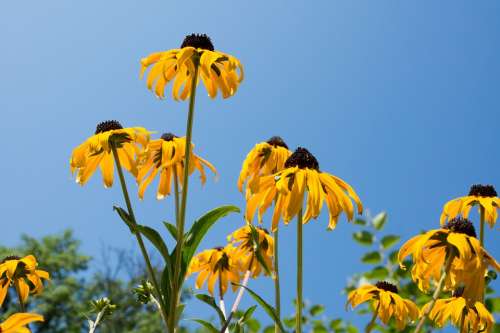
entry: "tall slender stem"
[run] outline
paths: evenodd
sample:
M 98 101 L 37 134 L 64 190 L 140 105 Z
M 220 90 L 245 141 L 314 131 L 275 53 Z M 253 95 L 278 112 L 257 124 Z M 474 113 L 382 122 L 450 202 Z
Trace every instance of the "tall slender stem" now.
M 302 318 L 303 296 L 303 235 L 302 212 L 302 208 L 298 211 L 297 222 L 297 300 L 296 323 L 296 333 L 302 333 Z
M 226 317 L 226 312 L 224 299 L 222 283 L 222 279 L 219 272 L 219 294 L 220 300 L 219 307 L 224 317 L 224 320 L 226 320 L 227 316 Z M 229 331 L 227 327 L 226 328 L 224 332 L 226 333 L 229 333 Z
M 220 332 L 222 333 L 226 331 L 235 312 L 236 312 L 241 301 L 245 290 L 245 288 L 248 284 L 249 279 L 251 274 L 251 270 L 249 269 L 248 269 L 245 274 L 241 285 L 238 292 L 237 296 L 229 314 Z M 251 267 L 251 264 L 248 266 Z M 253 261 L 253 257 L 252 260 L 250 261 Z
M 175 165 L 173 166 L 174 182 L 174 189 L 175 205 L 175 209 L 176 227 L 178 230 L 179 226 L 179 184 L 177 170 L 177 166 Z
M 157 295 L 156 295 L 161 305 L 162 316 L 165 320 L 165 323 L 168 328 L 168 323 L 166 320 L 167 317 L 166 306 L 161 293 L 157 279 L 148 254 L 144 244 L 144 242 L 140 233 L 138 230 L 134 229 L 133 231 L 135 235 L 146 264 L 149 276 L 152 282 Z M 126 184 L 122 168 L 115 143 L 111 140 L 110 145 L 117 168 L 123 194 L 126 204 L 128 213 L 131 219 L 131 222 L 135 225 L 137 225 L 136 219 L 134 213 L 131 203 Z
M 179 217 L 177 229 L 177 250 L 175 258 L 173 289 L 170 313 L 170 333 L 174 333 L 176 328 L 176 311 L 184 277 L 180 276 L 181 268 L 182 251 L 184 240 L 184 230 L 186 209 L 187 203 L 188 183 L 190 167 L 192 132 L 196 91 L 196 85 L 198 77 L 199 63 L 199 56 L 195 54 L 193 59 L 194 67 L 194 72 L 192 77 L 186 133 L 186 141 L 183 179 Z
M 281 318 L 281 303 L 280 290 L 279 267 L 279 258 L 278 254 L 279 244 L 279 232 L 277 229 L 274 233 L 274 271 L 275 301 L 275 307 L 278 318 L 282 319 Z M 275 322 L 275 333 L 280 333 L 281 331 L 278 324 Z
M 444 283 L 449 272 L 455 255 L 453 248 L 449 247 L 449 252 L 445 263 L 445 267 L 442 273 L 439 281 L 434 293 L 431 301 L 419 321 L 415 329 L 414 333 L 418 333 L 422 329 L 425 322 L 429 314 L 432 310 L 444 286 Z
M 485 209 L 484 207 L 480 205 L 480 244 L 483 248 L 484 246 L 484 237 L 485 219 Z
M 462 310 L 459 332 L 460 333 L 465 333 L 466 331 L 464 329 L 465 317 L 466 315 L 465 310 Z M 469 330 L 467 330 L 467 333 L 468 333 Z
M 377 316 L 380 306 L 380 301 L 379 301 L 377 306 L 370 321 L 367 325 L 365 329 L 365 333 L 370 333 L 374 326 Z
M 20 306 L 21 313 L 26 311 L 26 309 L 21 293 L 19 285 L 19 284 L 16 280 L 15 285 L 15 287 L 19 302 Z

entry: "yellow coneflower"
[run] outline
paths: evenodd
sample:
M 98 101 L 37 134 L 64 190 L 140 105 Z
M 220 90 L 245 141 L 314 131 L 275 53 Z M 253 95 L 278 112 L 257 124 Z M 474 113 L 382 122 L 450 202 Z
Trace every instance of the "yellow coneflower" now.
M 450 298 L 444 299 L 438 299 L 429 314 L 429 318 L 439 327 L 443 327 L 449 319 L 454 326 L 460 329 L 460 333 L 475 332 L 484 332 L 488 333 L 492 331 L 494 326 L 495 320 L 491 314 L 481 302 L 472 301 L 462 297 L 459 293 Z M 422 312 L 427 311 L 430 305 L 430 302 L 422 307 Z
M 347 305 L 350 305 L 354 308 L 363 303 L 371 300 L 374 312 L 374 316 L 371 324 L 373 324 L 377 316 L 384 324 L 388 324 L 391 317 L 395 319 L 397 329 L 402 330 L 408 323 L 417 319 L 419 314 L 418 308 L 411 300 L 405 299 L 398 295 L 398 290 L 396 286 L 385 281 L 381 281 L 373 285 L 365 285 L 355 290 L 351 291 L 348 295 Z
M 288 147 L 281 137 L 275 136 L 266 142 L 262 142 L 254 146 L 254 147 L 248 154 L 243 162 L 238 181 L 238 187 L 241 193 L 244 184 L 248 178 L 247 194 L 247 198 L 250 196 L 250 188 L 255 186 L 259 179 L 259 177 L 270 175 L 282 170 L 288 157 L 292 154 Z
M 450 271 L 452 281 L 455 286 L 462 286 L 462 293 L 463 297 L 469 300 L 478 301 L 482 302 L 485 290 L 485 281 L 489 268 L 491 268 L 498 272 L 500 269 L 500 264 L 483 248 L 481 249 L 480 260 L 480 265 L 478 268 L 475 261 L 454 261 Z
M 484 219 L 492 228 L 496 222 L 498 215 L 497 210 L 500 205 L 500 200 L 495 189 L 492 185 L 484 185 L 476 184 L 471 187 L 469 195 L 451 200 L 445 204 L 440 221 L 443 225 L 448 219 L 452 219 L 460 214 L 464 217 L 467 218 L 472 207 L 477 205 L 479 208 L 484 210 Z
M 184 100 L 189 97 L 191 93 L 193 76 L 197 74 L 202 80 L 210 97 L 215 98 L 220 88 L 223 98 L 227 98 L 235 94 L 244 76 L 243 67 L 238 59 L 228 54 L 215 50 L 210 38 L 204 34 L 192 34 L 185 37 L 180 49 L 175 49 L 153 53 L 141 60 L 141 77 L 149 66 L 153 65 L 147 76 L 147 85 L 148 89 L 153 90 L 156 96 L 163 99 L 165 87 L 170 81 L 174 80 L 172 94 L 175 100 L 179 99 Z
M 49 280 L 49 273 L 45 271 L 37 269 L 38 264 L 35 257 L 33 255 L 29 255 L 22 258 L 15 256 L 9 256 L 3 259 L 0 265 L 0 305 L 2 305 L 5 299 L 9 286 L 13 285 L 16 289 L 23 304 L 25 303 L 28 298 L 29 293 L 36 294 L 40 293 L 43 289 L 42 279 Z
M 450 266 L 450 271 L 446 278 L 445 285 L 447 289 L 453 288 L 461 281 L 456 281 L 456 277 L 461 276 L 463 280 L 465 277 L 475 273 L 481 267 L 482 263 L 481 254 L 484 252 L 479 242 L 476 238 L 476 233 L 473 224 L 468 220 L 460 218 L 455 218 L 447 223 L 442 229 L 431 230 L 423 234 L 414 237 L 406 242 L 400 249 L 398 256 L 399 264 L 404 268 L 403 260 L 408 256 L 411 255 L 413 259 L 412 278 L 418 285 L 419 289 L 425 292 L 429 290 L 431 280 L 438 281 L 441 275 L 441 270 L 445 263 L 453 251 L 453 256 Z M 462 269 L 466 264 L 469 271 L 463 271 L 461 275 L 458 271 Z
M 230 236 L 230 240 L 237 246 L 235 253 L 237 257 L 241 259 L 241 269 L 251 271 L 252 277 L 256 278 L 264 270 L 256 257 L 256 250 L 254 243 L 251 226 L 247 225 L 237 230 Z M 256 226 L 254 230 L 255 230 L 259 245 L 259 254 L 264 261 L 268 269 L 272 271 L 272 260 L 274 253 L 274 240 L 267 230 Z
M 6 320 L 0 324 L 0 333 L 29 333 L 30 331 L 26 326 L 30 323 L 34 321 L 42 321 L 44 320 L 43 316 L 37 314 L 29 313 L 15 313 Z
M 111 187 L 113 183 L 114 173 L 114 159 L 111 146 L 111 140 L 115 144 L 121 166 L 122 166 L 136 177 L 137 173 L 136 158 L 142 148 L 146 146 L 150 137 L 150 132 L 141 127 L 123 128 L 118 121 L 112 120 L 99 123 L 94 134 L 83 143 L 73 150 L 70 162 L 70 168 L 72 173 L 77 172 L 76 182 L 83 185 L 88 181 L 99 165 L 101 170 L 105 187 Z
M 217 247 L 203 251 L 195 256 L 191 262 L 187 274 L 190 275 L 199 272 L 195 285 L 198 290 L 207 280 L 208 290 L 213 297 L 216 281 L 219 280 L 219 294 L 221 299 L 226 292 L 229 282 L 235 283 L 239 283 L 241 279 L 241 269 L 238 258 L 236 256 L 236 248 L 231 244 L 229 244 L 225 247 Z M 237 289 L 233 284 L 233 290 Z
M 312 218 L 317 218 L 320 212 L 324 201 L 329 209 L 329 229 L 335 229 L 340 213 L 345 212 L 349 221 L 353 219 L 354 209 L 351 198 L 356 202 L 358 214 L 361 214 L 363 209 L 361 201 L 351 186 L 336 176 L 320 171 L 316 158 L 306 149 L 298 148 L 285 162 L 285 169 L 273 175 L 261 177 L 250 189 L 253 194 L 247 199 L 246 220 L 251 222 L 258 207 L 258 219 L 262 222 L 262 215 L 276 199 L 272 222 L 272 230 L 276 231 L 281 216 L 286 225 L 297 215 L 302 206 L 305 193 L 308 193 L 306 209 L 303 218 L 303 223 L 307 223 Z
M 148 144 L 143 154 L 139 159 L 137 179 L 139 186 L 139 197 L 143 199 L 145 190 L 158 173 L 160 173 L 160 178 L 157 193 L 157 199 L 159 200 L 164 198 L 170 194 L 172 181 L 176 175 L 180 186 L 183 182 L 186 140 L 185 137 L 178 137 L 170 133 L 164 133 L 159 140 L 151 140 Z M 193 153 L 194 145 L 192 144 L 190 150 L 191 154 L 189 166 L 190 166 L 189 174 L 191 174 L 197 169 L 200 173 L 200 177 L 203 185 L 206 181 L 206 176 L 204 166 L 208 167 L 211 171 L 217 174 L 215 167 L 209 162 Z

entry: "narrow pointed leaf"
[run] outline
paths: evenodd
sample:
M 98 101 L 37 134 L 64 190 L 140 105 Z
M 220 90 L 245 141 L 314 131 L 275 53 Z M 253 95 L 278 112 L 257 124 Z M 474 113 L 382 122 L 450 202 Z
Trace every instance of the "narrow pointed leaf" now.
M 195 318 L 193 319 L 186 319 L 192 321 L 193 321 L 198 323 L 208 330 L 211 333 L 219 333 L 219 332 L 213 325 L 213 324 L 207 321 L 200 319 Z
M 270 305 L 256 293 L 248 287 L 238 284 L 235 285 L 245 288 L 254 299 L 264 310 L 270 317 L 279 327 L 282 333 L 285 333 L 286 331 L 279 317 L 276 312 L 275 308 Z
M 373 226 L 378 230 L 380 230 L 383 228 L 387 221 L 387 213 L 385 212 L 381 212 L 374 217 L 372 221 Z
M 254 311 L 256 310 L 257 306 L 258 305 L 255 305 L 247 309 L 239 320 L 242 324 L 244 323 L 251 318 Z
M 177 240 L 177 227 L 172 224 L 168 222 L 164 221 L 163 224 L 164 224 L 166 228 L 174 239 Z
M 113 206 L 113 209 L 117 212 L 119 216 L 122 220 L 129 228 L 131 233 L 135 233 L 134 228 L 134 222 L 128 213 L 122 208 L 118 206 Z
M 381 244 L 384 249 L 387 249 L 393 246 L 399 242 L 400 238 L 399 236 L 393 235 L 385 235 L 381 240 Z
M 200 243 L 210 228 L 221 218 L 233 212 L 240 212 L 240 208 L 230 205 L 215 208 L 207 213 L 194 222 L 190 230 L 186 233 L 184 238 L 183 259 L 181 270 L 182 270 L 181 278 L 184 279 L 187 268 L 192 258 Z M 177 250 L 177 247 L 174 251 L 174 254 Z
M 220 320 L 222 326 L 225 322 L 225 317 L 221 310 L 217 305 L 215 300 L 212 296 L 204 294 L 198 294 L 194 296 L 201 301 L 207 304 L 214 309 L 217 313 Z
M 142 225 L 136 225 L 135 228 L 149 240 L 160 253 L 163 257 L 167 265 L 170 265 L 171 262 L 170 257 L 167 246 L 163 240 L 160 234 L 154 229 L 150 227 Z
M 270 269 L 267 265 L 263 257 L 260 249 L 259 236 L 257 231 L 253 225 L 248 225 L 250 226 L 252 239 L 254 250 L 255 256 L 260 265 L 264 268 L 265 272 L 269 275 L 271 274 L 271 270 Z

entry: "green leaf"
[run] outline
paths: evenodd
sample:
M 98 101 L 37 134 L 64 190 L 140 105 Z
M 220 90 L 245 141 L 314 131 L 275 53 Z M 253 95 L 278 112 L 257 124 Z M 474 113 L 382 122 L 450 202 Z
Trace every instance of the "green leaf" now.
M 290 318 L 285 318 L 284 317 L 283 322 L 287 327 L 291 328 L 294 328 L 296 324 L 296 320 L 295 317 L 288 317 Z
M 370 271 L 365 273 L 364 276 L 369 279 L 376 280 L 383 280 L 387 278 L 389 274 L 389 270 L 385 267 L 381 266 L 378 266 L 376 267 Z
M 330 329 L 334 331 L 340 329 L 342 326 L 342 319 L 335 319 L 331 320 L 329 325 Z
M 313 332 L 316 333 L 328 333 L 328 331 L 327 329 L 321 321 L 319 321 L 315 323 L 313 327 Z
M 193 321 L 198 323 L 208 330 L 209 332 L 214 333 L 219 333 L 219 332 L 213 325 L 213 324 L 207 321 L 200 319 L 195 318 L 193 319 L 185 319 L 188 320 Z
M 381 254 L 377 251 L 372 251 L 374 252 L 369 252 L 364 255 L 361 259 L 362 262 L 364 263 L 371 264 L 375 264 L 379 263 L 382 259 L 382 258 Z
M 212 296 L 204 294 L 198 294 L 194 296 L 201 301 L 207 304 L 211 307 L 216 311 L 218 316 L 222 326 L 225 322 L 225 317 L 221 310 L 217 305 L 215 300 Z
M 386 235 L 388 236 L 384 236 L 381 240 L 382 247 L 385 249 L 387 249 L 393 246 L 399 242 L 400 238 L 399 236 L 395 235 Z
M 323 313 L 325 309 L 323 305 L 318 304 L 314 304 L 309 310 L 311 316 L 317 316 Z
M 350 333 L 358 333 L 358 331 L 357 327 L 356 327 L 351 324 L 350 323 L 347 327 L 347 332 Z
M 374 236 L 370 232 L 366 231 L 358 231 L 360 232 L 353 233 L 353 239 L 359 243 L 366 246 L 369 246 L 373 244 Z
M 500 313 L 500 297 L 493 297 L 495 298 L 490 298 L 486 300 L 486 302 L 490 311 L 493 313 Z
M 354 224 L 360 225 L 364 225 L 363 226 L 367 224 L 366 220 L 364 218 L 358 217 L 354 220 Z
M 122 220 L 129 228 L 131 233 L 135 233 L 134 228 L 134 224 L 135 224 L 130 215 L 122 208 L 118 206 L 113 206 L 113 209 L 117 212 L 119 216 Z
M 273 326 L 268 326 L 264 328 L 263 333 L 274 333 L 275 331 L 275 327 Z
M 170 266 L 166 265 L 162 273 L 160 285 L 160 287 L 164 296 L 166 300 L 171 300 L 172 291 L 172 287 L 171 283 L 172 279 L 172 275 L 173 273 Z
M 387 214 L 386 212 L 382 212 L 378 214 L 373 218 L 372 223 L 375 228 L 375 229 L 380 230 L 383 228 L 387 221 Z
M 250 332 L 256 333 L 259 332 L 261 325 L 259 321 L 253 318 L 249 318 L 245 323 L 245 325 L 249 328 Z
M 398 263 L 398 252 L 400 251 L 396 250 L 394 251 L 392 251 L 389 255 L 389 259 L 390 263 L 394 264 Z
M 177 227 L 174 225 L 168 222 L 164 221 L 163 223 L 166 228 L 174 239 L 175 240 L 177 240 Z
M 181 278 L 184 279 L 187 268 L 191 260 L 201 241 L 212 226 L 221 218 L 233 212 L 240 212 L 240 208 L 230 205 L 215 208 L 207 213 L 194 222 L 190 230 L 186 234 L 184 238 L 183 261 L 181 269 L 182 271 Z
M 282 333 L 285 333 L 286 331 L 283 326 L 279 317 L 275 309 L 265 301 L 257 294 L 254 291 L 247 287 L 239 284 L 235 284 L 238 286 L 245 288 L 256 302 L 260 305 L 269 316 L 279 327 Z
M 271 270 L 270 269 L 267 265 L 262 255 L 262 253 L 260 247 L 259 236 L 257 231 L 254 226 L 250 224 L 251 233 L 254 250 L 255 256 L 260 264 L 264 269 L 267 274 L 269 275 L 271 274 Z
M 171 265 L 171 262 L 169 252 L 167 246 L 163 240 L 160 234 L 154 229 L 150 227 L 142 225 L 135 225 L 136 230 L 137 230 L 147 238 L 155 247 L 160 253 L 163 257 L 167 265 Z
M 247 309 L 240 319 L 239 321 L 243 324 L 244 323 L 252 317 L 252 315 L 256 309 L 258 307 L 255 305 Z

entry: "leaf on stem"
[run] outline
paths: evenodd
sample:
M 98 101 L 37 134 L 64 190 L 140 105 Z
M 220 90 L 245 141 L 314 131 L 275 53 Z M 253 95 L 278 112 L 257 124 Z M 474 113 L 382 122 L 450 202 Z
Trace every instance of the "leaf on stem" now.
M 257 294 L 254 291 L 247 287 L 239 284 L 234 284 L 238 286 L 245 288 L 254 299 L 264 310 L 270 317 L 279 327 L 281 331 L 281 332 L 285 333 L 286 331 L 283 326 L 279 317 L 276 312 L 275 308 L 270 305 L 263 299 Z
M 221 325 L 224 325 L 225 321 L 225 317 L 221 310 L 217 305 L 215 300 L 212 296 L 204 294 L 196 294 L 195 297 L 201 301 L 207 304 L 211 307 L 217 312 Z

